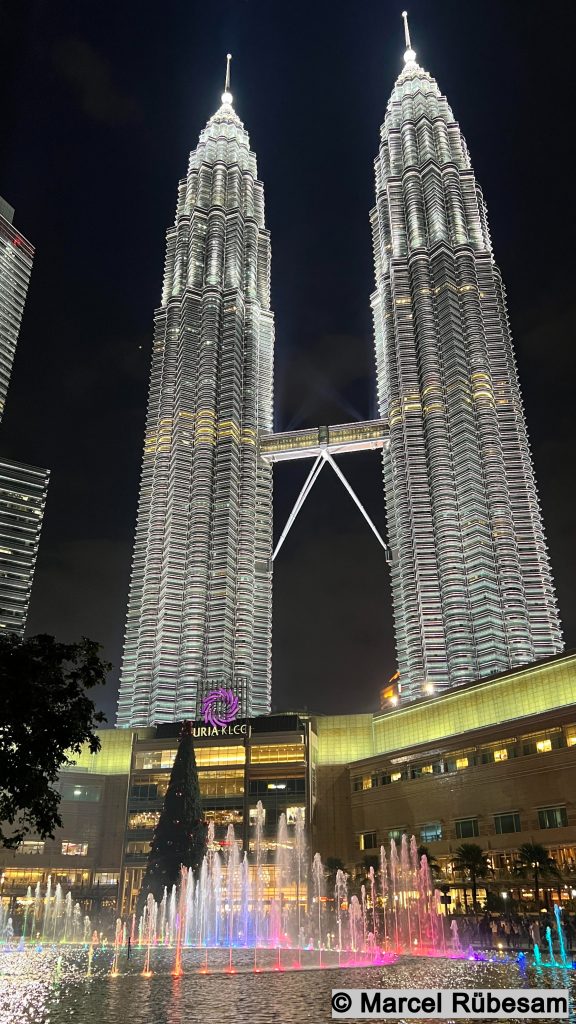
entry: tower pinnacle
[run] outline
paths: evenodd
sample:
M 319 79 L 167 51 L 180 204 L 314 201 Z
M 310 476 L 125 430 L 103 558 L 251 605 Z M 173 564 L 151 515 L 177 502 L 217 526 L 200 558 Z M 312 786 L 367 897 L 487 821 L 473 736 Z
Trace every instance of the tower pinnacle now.
M 232 104 L 233 97 L 230 91 L 230 64 L 232 56 L 229 52 L 226 56 L 227 62 L 226 66 L 225 89 L 221 97 L 222 104 Z
M 404 22 L 405 40 L 406 48 L 404 56 L 404 60 L 406 64 L 416 64 L 416 53 L 412 48 L 409 28 L 408 23 L 408 15 L 407 11 L 402 11 L 402 17 Z

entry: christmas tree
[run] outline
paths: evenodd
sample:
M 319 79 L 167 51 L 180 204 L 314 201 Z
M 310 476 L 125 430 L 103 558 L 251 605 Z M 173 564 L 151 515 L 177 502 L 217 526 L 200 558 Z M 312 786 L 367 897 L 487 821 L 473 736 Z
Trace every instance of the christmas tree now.
M 179 883 L 181 866 L 195 870 L 200 867 L 206 850 L 206 826 L 203 819 L 198 773 L 195 758 L 191 722 L 184 722 L 180 740 L 161 814 L 155 830 L 138 901 L 138 914 L 142 911 L 150 892 L 157 902 L 161 902 L 165 886 L 169 894 L 173 885 Z

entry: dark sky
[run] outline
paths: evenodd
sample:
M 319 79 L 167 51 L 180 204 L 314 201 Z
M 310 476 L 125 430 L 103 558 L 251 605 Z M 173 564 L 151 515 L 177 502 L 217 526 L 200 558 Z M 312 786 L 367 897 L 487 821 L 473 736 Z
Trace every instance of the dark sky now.
M 16 209 L 15 225 L 37 246 L 36 259 L 0 439 L 0 453 L 53 470 L 29 619 L 29 630 L 72 640 L 84 634 L 101 641 L 115 666 L 102 704 L 113 721 L 137 502 L 154 306 L 159 303 L 166 227 L 173 221 L 177 184 L 204 123 L 219 105 L 226 51 L 232 50 L 234 104 L 250 133 L 265 191 L 272 242 L 272 292 L 276 323 L 276 429 L 372 417 L 376 412 L 369 296 L 374 285 L 368 213 L 373 203 L 373 162 L 388 95 L 402 64 L 403 44 L 400 1 L 248 0 L 138 2 L 132 0 L 0 0 L 2 55 L 0 95 L 0 192 Z M 508 288 L 510 312 L 540 492 L 568 648 L 576 645 L 574 514 L 574 385 L 575 369 L 573 48 L 574 18 L 567 3 L 547 5 L 487 0 L 409 0 L 413 44 L 423 65 L 435 75 L 462 126 L 488 203 L 494 249 Z M 395 669 L 389 583 L 382 551 L 337 479 L 325 468 L 275 565 L 273 705 L 340 711 L 373 710 L 380 686 Z M 369 453 L 339 460 L 382 530 L 384 517 L 379 456 Z M 308 467 L 305 463 L 275 468 L 275 533 L 281 530 Z

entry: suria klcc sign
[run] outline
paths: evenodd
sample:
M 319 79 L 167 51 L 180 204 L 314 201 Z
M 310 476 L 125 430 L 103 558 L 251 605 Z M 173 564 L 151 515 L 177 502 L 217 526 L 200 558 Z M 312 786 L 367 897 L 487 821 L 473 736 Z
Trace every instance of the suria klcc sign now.
M 211 691 L 205 696 L 202 703 L 201 712 L 202 719 L 205 725 L 193 725 L 193 737 L 216 736 L 238 736 L 247 734 L 247 722 L 236 721 L 239 709 L 239 700 L 232 690 L 223 688 Z

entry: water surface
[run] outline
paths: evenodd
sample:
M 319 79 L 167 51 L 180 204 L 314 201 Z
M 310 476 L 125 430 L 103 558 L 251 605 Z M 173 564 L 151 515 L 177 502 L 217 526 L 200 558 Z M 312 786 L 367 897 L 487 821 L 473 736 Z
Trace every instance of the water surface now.
M 93 959 L 91 977 L 87 977 L 87 951 L 56 948 L 39 953 L 14 951 L 0 954 L 0 1024 L 212 1024 L 251 1024 L 321 1024 L 332 1020 L 330 1001 L 333 988 L 513 988 L 528 987 L 571 988 L 573 995 L 571 1022 L 576 1024 L 576 971 L 551 968 L 522 967 L 514 962 L 483 963 L 455 960 L 400 957 L 396 962 L 380 966 L 316 970 L 273 971 L 274 953 L 258 951 L 263 973 L 253 973 L 251 955 L 246 951 L 235 951 L 238 973 L 224 974 L 225 955 L 211 952 L 214 962 L 209 974 L 198 973 L 202 955 L 196 950 L 184 951 L 184 976 L 172 977 L 173 951 L 154 950 L 151 977 L 142 977 L 143 951 L 135 951 L 129 961 L 124 951 L 118 961 L 119 976 L 111 977 L 112 951 L 97 951 Z

